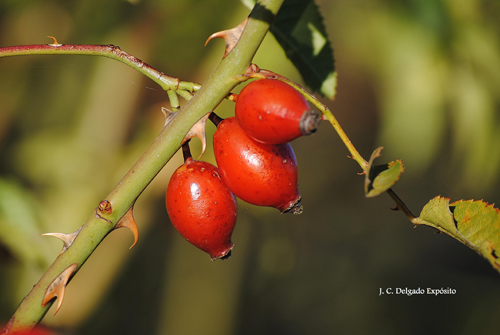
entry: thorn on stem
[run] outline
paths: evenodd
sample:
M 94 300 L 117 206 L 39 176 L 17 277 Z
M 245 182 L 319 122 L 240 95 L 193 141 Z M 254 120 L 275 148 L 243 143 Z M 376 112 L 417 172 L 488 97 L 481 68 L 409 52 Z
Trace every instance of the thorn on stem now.
M 238 42 L 246 25 L 248 21 L 248 16 L 243 22 L 236 27 L 228 30 L 217 32 L 213 34 L 205 41 L 205 47 L 211 39 L 215 38 L 223 38 L 225 42 L 225 51 L 223 57 L 224 58 L 232 51 Z
M 127 228 L 133 233 L 134 237 L 134 242 L 130 248 L 129 249 L 133 248 L 136 244 L 138 241 L 138 229 L 135 220 L 133 216 L 133 205 L 118 222 L 115 226 L 113 230 L 124 227 Z
M 67 268 L 58 276 L 54 279 L 52 283 L 48 286 L 41 305 L 43 307 L 54 298 L 57 298 L 58 302 L 56 310 L 54 315 L 56 315 L 61 306 L 64 299 L 65 290 L 66 286 L 69 281 L 71 277 L 76 271 L 78 267 L 78 263 L 74 263 Z
M 200 119 L 195 123 L 185 136 L 182 142 L 182 144 L 186 143 L 186 142 L 195 137 L 196 137 L 201 141 L 202 145 L 202 150 L 200 155 L 198 159 L 203 155 L 206 149 L 207 144 L 206 137 L 206 124 L 208 119 L 210 115 L 210 112 L 206 114 Z
M 250 76 L 261 72 L 261 70 L 256 64 L 252 63 L 247 69 L 245 73 L 245 74 Z
M 203 155 L 206 149 L 207 144 L 206 137 L 206 124 L 211 112 L 207 113 L 194 124 L 191 128 L 186 134 L 181 143 L 181 145 L 185 143 L 191 139 L 195 137 L 199 138 L 202 144 L 202 151 L 199 158 Z M 176 114 L 181 111 L 177 111 L 173 112 L 167 108 L 163 107 L 160 109 L 165 116 L 165 126 L 171 121 Z
M 53 42 L 55 43 L 49 44 L 49 46 L 56 47 L 62 46 L 62 44 L 58 43 L 58 42 L 55 37 L 51 36 L 46 36 L 49 38 L 53 39 Z
M 165 121 L 164 126 L 166 126 L 173 118 L 176 115 L 177 111 L 172 111 L 167 108 L 163 107 L 161 107 L 161 110 L 165 117 Z
M 44 236 L 51 236 L 55 237 L 59 239 L 63 242 L 63 247 L 59 255 L 60 255 L 66 251 L 72 244 L 78 235 L 82 228 L 81 226 L 78 230 L 73 233 L 69 234 L 57 233 L 46 233 L 41 235 Z

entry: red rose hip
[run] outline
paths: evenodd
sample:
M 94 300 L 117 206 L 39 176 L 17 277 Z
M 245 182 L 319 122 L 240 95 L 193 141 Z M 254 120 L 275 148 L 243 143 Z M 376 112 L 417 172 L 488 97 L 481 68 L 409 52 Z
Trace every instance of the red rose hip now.
M 237 206 L 235 197 L 223 181 L 217 168 L 211 164 L 203 161 L 195 161 L 189 156 L 183 165 L 178 168 L 171 177 L 166 194 L 166 207 L 171 221 L 177 231 L 189 242 L 209 254 L 212 260 L 229 257 L 233 245 L 231 238 L 237 216 Z
M 292 148 L 289 143 L 272 145 L 258 142 L 247 136 L 234 117 L 230 117 L 219 123 L 213 139 L 214 153 L 222 178 L 231 191 L 239 198 L 254 205 L 274 207 L 284 213 L 288 212 L 298 214 L 302 213 L 301 197 L 297 186 L 298 176 L 297 162 Z
M 244 87 L 236 99 L 235 110 L 235 115 L 240 125 L 249 136 L 260 142 L 272 144 L 279 144 L 289 142 L 303 135 L 310 135 L 316 131 L 322 118 L 317 114 L 311 111 L 306 100 L 299 92 L 289 85 L 281 81 L 274 79 L 263 79 L 254 81 Z

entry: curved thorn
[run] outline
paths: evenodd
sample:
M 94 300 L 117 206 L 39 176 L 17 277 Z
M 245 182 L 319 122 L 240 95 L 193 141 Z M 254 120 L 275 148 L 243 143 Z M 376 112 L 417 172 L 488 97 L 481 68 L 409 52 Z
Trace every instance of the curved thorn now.
M 197 121 L 187 133 L 183 139 L 181 145 L 185 143 L 194 137 L 199 138 L 202 144 L 202 151 L 198 159 L 203 155 L 206 149 L 207 144 L 206 137 L 206 125 L 210 112 L 205 114 L 201 119 Z M 165 116 L 165 127 L 179 111 L 174 112 L 165 107 L 161 107 L 161 111 Z
M 59 239 L 63 242 L 63 247 L 59 255 L 60 255 L 66 251 L 72 244 L 78 235 L 82 228 L 81 226 L 78 230 L 73 233 L 69 234 L 59 233 L 50 233 L 40 234 L 43 236 L 51 236 L 55 237 Z
M 61 306 L 64 299 L 65 290 L 66 286 L 69 281 L 71 277 L 76 271 L 78 267 L 78 263 L 74 263 L 64 270 L 59 276 L 54 279 L 52 283 L 48 286 L 42 302 L 42 307 L 45 307 L 47 303 L 53 299 L 53 298 L 57 298 L 58 302 L 56 310 L 54 314 L 55 316 Z
M 248 16 L 245 20 L 236 27 L 228 30 L 217 32 L 213 34 L 205 41 L 205 47 L 211 39 L 215 38 L 223 38 L 225 41 L 225 51 L 223 57 L 224 59 L 228 55 L 237 44 L 246 25 L 248 21 Z
M 53 39 L 54 43 L 53 44 L 49 44 L 49 46 L 56 47 L 62 46 L 62 44 L 58 43 L 58 42 L 55 37 L 51 36 L 46 36 L 49 38 Z
M 182 144 L 183 144 L 194 137 L 195 137 L 199 138 L 202 144 L 202 151 L 198 159 L 204 154 L 206 147 L 206 124 L 210 114 L 210 112 L 206 114 L 203 117 L 195 123 L 185 136 L 182 142 Z
M 133 216 L 133 205 L 118 222 L 115 226 L 114 229 L 116 229 L 124 227 L 130 229 L 134 236 L 134 242 L 130 248 L 128 249 L 130 249 L 135 246 L 138 241 L 138 229 L 135 220 Z

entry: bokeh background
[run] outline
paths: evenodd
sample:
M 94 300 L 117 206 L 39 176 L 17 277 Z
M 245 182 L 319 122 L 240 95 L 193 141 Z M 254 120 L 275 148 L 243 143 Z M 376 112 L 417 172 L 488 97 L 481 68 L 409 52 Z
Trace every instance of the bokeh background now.
M 301 216 L 280 215 L 277 210 L 260 208 L 240 202 L 232 258 L 211 263 L 209 256 L 186 243 L 172 227 L 164 207 L 164 194 L 170 175 L 183 162 L 179 153 L 171 160 L 136 203 L 135 213 L 140 233 L 139 243 L 131 250 L 132 236 L 125 228 L 109 235 L 69 284 L 63 306 L 54 318 L 52 308 L 42 322 L 62 334 L 291 334 L 471 334 L 498 334 L 500 277 L 484 259 L 456 241 L 427 227 L 414 228 L 400 212 L 391 211 L 391 199 L 385 195 L 366 200 L 359 165 L 346 157 L 348 153 L 331 126 L 323 124 L 315 135 L 292 142 L 300 167 L 300 186 L 305 211 Z M 365 159 L 377 146 L 385 146 L 380 163 L 402 158 L 407 169 L 395 189 L 416 215 L 433 196 L 442 195 L 453 199 L 483 199 L 490 203 L 500 203 L 498 171 L 500 160 L 500 4 L 498 0 L 318 0 L 336 56 L 338 91 L 336 101 L 325 101 Z M 60 241 L 38 235 L 45 232 L 75 232 L 84 222 L 98 202 L 106 196 L 159 133 L 164 122 L 160 107 L 169 105 L 166 95 L 158 86 L 119 62 L 86 56 L 27 56 L 0 59 L 0 323 L 8 320 L 18 304 L 61 250 Z M 162 0 L 6 1 L 0 1 L 0 46 L 51 43 L 48 34 L 67 44 L 114 44 L 167 74 L 189 81 L 204 82 L 223 54 L 223 41 L 215 40 L 203 46 L 209 34 L 236 26 L 249 12 L 239 1 Z M 301 79 L 271 35 L 267 36 L 254 62 L 301 83 Z M 434 296 L 379 295 L 380 288 L 453 288 L 456 295 Z M 232 115 L 233 103 L 224 101 L 216 111 L 224 117 Z M 210 147 L 214 126 L 208 125 L 209 148 L 202 159 L 215 162 Z M 191 147 L 195 157 L 201 148 L 196 140 Z

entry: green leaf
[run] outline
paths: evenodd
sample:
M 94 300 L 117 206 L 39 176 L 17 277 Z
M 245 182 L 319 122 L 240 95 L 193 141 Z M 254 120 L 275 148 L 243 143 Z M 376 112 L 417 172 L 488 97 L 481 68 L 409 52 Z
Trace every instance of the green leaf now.
M 328 98 L 333 99 L 336 93 L 337 75 L 335 71 L 335 64 L 332 47 L 328 38 L 321 14 L 318 7 L 313 0 L 286 0 L 283 4 L 274 21 L 270 29 L 271 32 L 283 49 L 286 55 L 298 70 L 306 83 L 313 91 L 318 92 Z M 254 7 L 255 1 L 249 0 L 241 0 L 245 5 L 250 8 Z
M 380 153 L 383 147 L 378 147 L 373 153 L 369 162 L 369 173 L 366 174 L 365 179 L 365 197 L 374 197 L 383 193 L 393 186 L 399 179 L 404 170 L 403 162 L 400 160 L 393 161 L 382 165 L 373 165 L 374 158 L 380 157 Z
M 423 209 L 418 219 L 420 224 L 425 224 L 445 232 L 450 235 L 454 235 L 459 237 L 457 228 L 453 219 L 453 215 L 449 207 L 450 198 L 443 198 L 438 196 L 431 200 Z
M 447 234 L 468 246 L 487 259 L 496 270 L 500 272 L 500 210 L 489 204 L 482 201 L 462 200 L 449 204 L 450 199 L 438 196 L 430 201 L 423 209 L 419 217 L 413 222 L 416 224 L 421 224 L 433 227 Z

